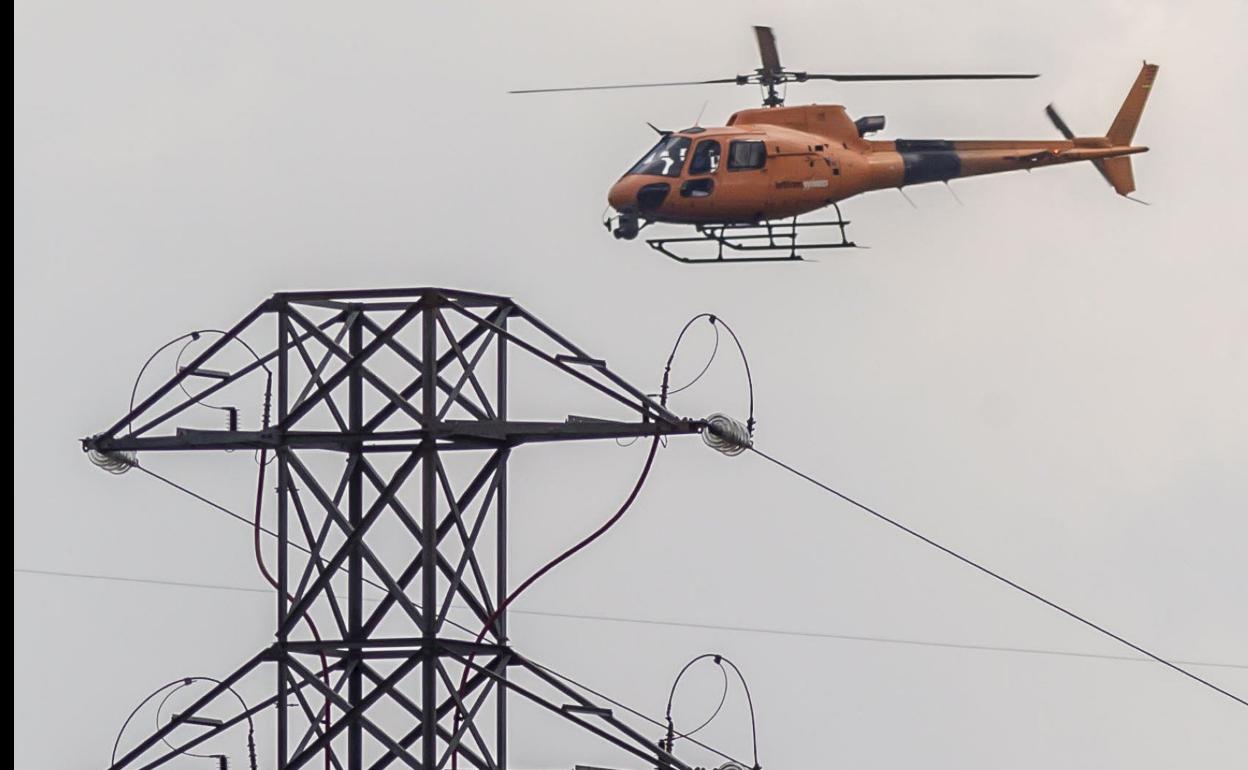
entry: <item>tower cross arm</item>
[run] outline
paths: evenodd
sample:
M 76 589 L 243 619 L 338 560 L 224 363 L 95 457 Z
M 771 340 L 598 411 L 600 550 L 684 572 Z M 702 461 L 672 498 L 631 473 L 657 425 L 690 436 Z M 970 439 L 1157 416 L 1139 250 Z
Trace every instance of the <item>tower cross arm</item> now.
M 179 428 L 174 435 L 109 437 L 100 434 L 82 439 L 83 451 L 115 452 L 122 451 L 134 452 L 206 450 L 275 449 L 279 447 L 349 451 L 355 447 L 384 446 L 391 442 L 418 442 L 429 439 L 444 442 L 478 442 L 514 445 L 554 441 L 633 438 L 657 435 L 668 436 L 701 433 L 705 421 L 680 418 L 669 418 L 635 421 L 621 421 L 570 416 L 566 421 L 464 420 L 448 420 L 436 422 L 425 429 L 356 432 L 344 431 L 248 431 L 204 430 Z

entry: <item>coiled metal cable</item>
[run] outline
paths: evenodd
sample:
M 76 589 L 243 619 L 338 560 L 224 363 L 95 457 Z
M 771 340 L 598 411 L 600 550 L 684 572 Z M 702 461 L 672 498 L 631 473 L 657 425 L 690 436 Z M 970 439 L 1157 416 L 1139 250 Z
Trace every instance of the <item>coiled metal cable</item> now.
M 705 427 L 701 433 L 701 437 L 706 445 L 727 456 L 737 456 L 752 446 L 752 438 L 751 433 L 747 426 L 739 421 L 722 413 L 715 413 L 705 418 Z
M 88 457 L 91 463 L 109 473 L 116 475 L 124 474 L 134 467 L 138 466 L 137 453 L 130 451 L 115 451 L 107 452 L 93 449 L 88 452 Z

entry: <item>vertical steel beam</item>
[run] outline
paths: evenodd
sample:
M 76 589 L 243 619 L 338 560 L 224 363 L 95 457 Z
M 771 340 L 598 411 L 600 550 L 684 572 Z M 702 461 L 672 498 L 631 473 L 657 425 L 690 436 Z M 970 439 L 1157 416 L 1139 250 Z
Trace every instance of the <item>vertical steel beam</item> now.
M 436 689 L 437 685 L 438 628 L 436 610 L 439 604 L 437 593 L 436 539 L 437 525 L 437 440 L 427 436 L 422 447 L 422 532 L 425 540 L 422 544 L 422 588 L 423 632 L 421 686 L 423 720 L 421 740 L 422 756 L 421 763 L 426 770 L 433 770 L 437 764 L 437 747 L 436 716 L 438 701 Z M 437 412 L 436 366 L 437 352 L 436 294 L 430 293 L 425 296 L 421 323 L 422 345 L 422 410 L 427 427 L 431 427 Z
M 348 701 L 352 714 L 343 716 L 351 719 L 348 729 L 348 770 L 363 770 L 363 730 L 356 711 L 363 698 L 363 681 L 361 668 L 362 650 L 359 644 L 351 645 L 349 658 L 357 664 L 350 667 L 348 683 Z M 352 545 L 348 560 L 348 638 L 356 644 L 362 640 L 363 606 L 363 540 L 358 540 Z M 349 452 L 350 474 L 348 485 L 348 521 L 353 532 L 362 524 L 364 508 L 363 501 L 363 466 L 362 447 L 358 444 Z M 360 363 L 348 376 L 348 427 L 354 433 L 359 432 L 363 424 L 363 375 Z M 353 360 L 363 348 L 363 324 L 359 323 L 358 314 L 348 333 L 349 353 Z M 357 308 L 361 315 L 365 309 Z
M 276 452 L 278 465 L 277 524 L 277 571 L 278 575 L 277 610 L 279 635 L 277 641 L 279 657 L 277 663 L 277 770 L 285 770 L 289 756 L 288 691 L 289 675 L 287 659 L 288 651 L 287 614 L 289 610 L 288 592 L 288 514 L 289 470 L 286 452 L 279 448 Z M 288 410 L 290 325 L 285 299 L 278 310 L 277 411 L 277 430 L 283 430 Z
M 498 491 L 496 502 L 496 603 L 500 605 L 505 602 L 509 592 L 507 570 L 508 532 L 508 510 L 507 467 L 510 449 L 505 449 L 500 458 L 498 471 Z M 499 770 L 507 770 L 507 669 L 505 665 L 500 671 L 503 681 L 496 691 L 496 758 Z M 496 400 L 499 420 L 508 420 L 508 372 L 507 361 L 508 343 L 506 335 L 494 335 L 497 347 L 496 372 Z M 498 644 L 507 644 L 507 612 L 505 606 L 497 619 Z M 504 313 L 499 324 L 506 331 L 508 314 Z

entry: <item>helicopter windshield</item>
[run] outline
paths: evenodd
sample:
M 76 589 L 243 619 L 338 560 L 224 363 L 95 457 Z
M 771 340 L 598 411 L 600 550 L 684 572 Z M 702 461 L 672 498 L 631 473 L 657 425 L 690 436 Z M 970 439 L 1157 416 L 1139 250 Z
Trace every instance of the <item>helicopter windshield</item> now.
M 628 174 L 657 175 L 676 177 L 680 175 L 690 144 L 690 139 L 680 136 L 670 135 L 663 138 L 639 161 L 629 170 Z

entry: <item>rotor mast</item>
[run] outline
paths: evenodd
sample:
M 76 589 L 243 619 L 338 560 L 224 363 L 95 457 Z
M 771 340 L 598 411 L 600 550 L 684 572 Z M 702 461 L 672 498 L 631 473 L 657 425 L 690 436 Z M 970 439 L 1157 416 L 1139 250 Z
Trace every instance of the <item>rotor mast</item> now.
M 767 107 L 783 106 L 784 100 L 777 87 L 781 84 L 787 82 L 786 75 L 792 74 L 785 72 L 780 62 L 773 30 L 769 27 L 755 25 L 754 29 L 763 66 L 755 70 L 759 83 L 767 90 L 763 103 Z

